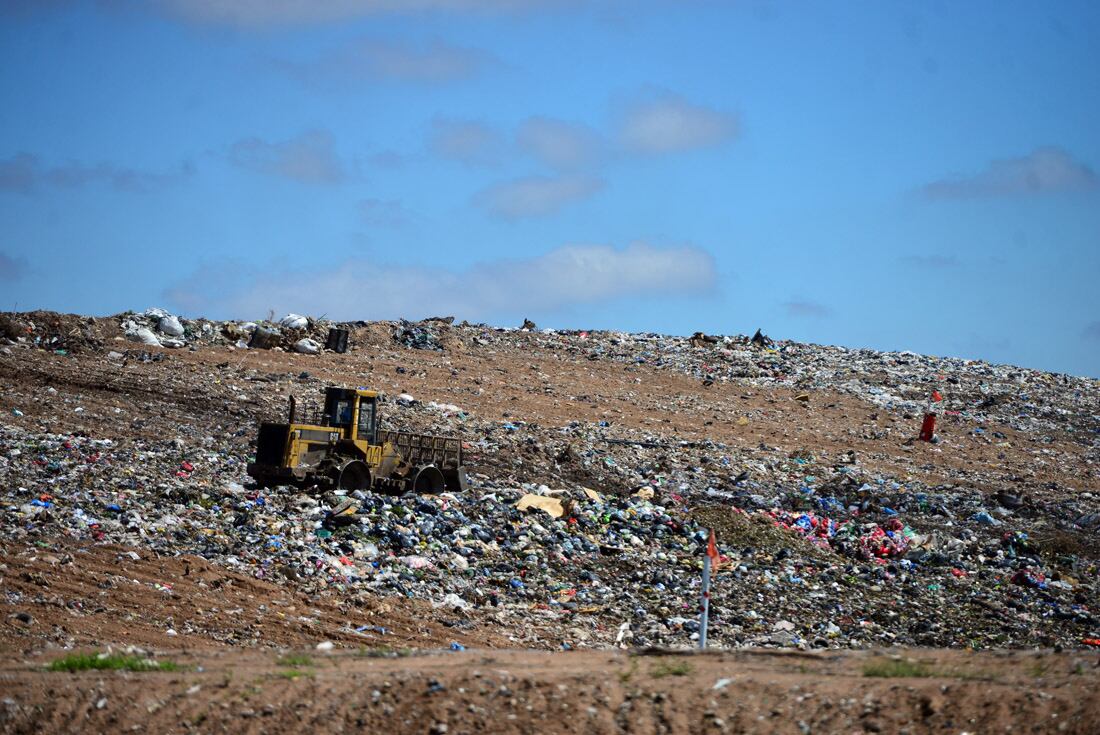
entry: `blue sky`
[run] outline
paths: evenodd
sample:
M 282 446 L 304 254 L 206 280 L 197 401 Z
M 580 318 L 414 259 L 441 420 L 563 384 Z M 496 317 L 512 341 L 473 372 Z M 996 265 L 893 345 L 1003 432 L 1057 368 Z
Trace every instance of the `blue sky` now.
M 103 314 L 158 305 L 192 316 L 254 318 L 291 311 L 358 320 L 452 314 L 472 321 L 678 333 L 750 333 L 759 326 L 774 337 L 984 359 L 1100 377 L 1100 44 L 1100 6 L 1090 2 L 836 3 L 513 0 L 292 0 L 0 1 L 0 307 Z

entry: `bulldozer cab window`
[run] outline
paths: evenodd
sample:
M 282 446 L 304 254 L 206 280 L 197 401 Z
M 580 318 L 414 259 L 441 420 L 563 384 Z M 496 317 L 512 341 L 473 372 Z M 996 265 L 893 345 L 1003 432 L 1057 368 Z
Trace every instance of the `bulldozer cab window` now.
M 375 444 L 375 400 L 368 398 L 361 398 L 359 409 L 357 437 L 361 440 L 366 440 Z
M 333 408 L 332 421 L 333 426 L 350 426 L 352 421 L 352 404 L 350 400 L 337 400 Z

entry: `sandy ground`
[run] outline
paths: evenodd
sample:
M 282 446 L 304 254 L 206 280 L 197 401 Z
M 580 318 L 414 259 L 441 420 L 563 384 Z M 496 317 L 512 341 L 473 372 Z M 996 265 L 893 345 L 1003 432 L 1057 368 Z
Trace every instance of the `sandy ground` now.
M 948 733 L 1041 732 L 1094 733 L 1100 731 L 1100 707 L 1095 698 L 1100 679 L 1095 656 L 1042 653 L 975 654 L 964 652 L 892 651 L 819 654 L 748 650 L 698 655 L 658 652 L 570 652 L 493 651 L 437 652 L 387 658 L 352 652 L 329 655 L 312 652 L 288 660 L 270 652 L 222 649 L 161 653 L 184 668 L 174 672 L 118 673 L 95 672 L 65 673 L 43 671 L 47 655 L 7 661 L 0 669 L 4 697 L 0 709 L 0 730 L 15 733 L 62 732 L 230 732 L 234 733 L 345 732 L 456 733 L 692 733 L 717 732 L 802 733 Z M 917 666 L 922 676 L 869 677 L 868 672 L 900 661 Z
M 475 613 L 434 610 L 427 602 L 364 594 L 308 596 L 289 585 L 281 586 L 229 571 L 196 556 L 160 557 L 148 549 L 63 542 L 49 549 L 10 545 L 0 547 L 0 583 L 5 594 L 0 601 L 0 651 L 10 655 L 45 649 L 102 647 L 114 645 L 185 649 L 212 645 L 302 647 L 328 640 L 344 646 L 399 649 L 447 647 L 453 641 L 469 646 L 507 646 L 507 639 L 480 623 Z

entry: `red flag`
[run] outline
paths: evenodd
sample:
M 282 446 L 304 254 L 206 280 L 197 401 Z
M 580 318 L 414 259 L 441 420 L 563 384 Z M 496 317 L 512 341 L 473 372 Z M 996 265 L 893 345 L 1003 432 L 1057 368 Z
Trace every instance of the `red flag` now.
M 933 390 L 931 397 L 932 402 L 939 402 L 943 400 L 942 396 L 938 390 Z
M 707 547 L 706 554 L 713 562 L 717 562 L 719 558 L 719 554 L 716 545 L 715 534 L 712 528 Z

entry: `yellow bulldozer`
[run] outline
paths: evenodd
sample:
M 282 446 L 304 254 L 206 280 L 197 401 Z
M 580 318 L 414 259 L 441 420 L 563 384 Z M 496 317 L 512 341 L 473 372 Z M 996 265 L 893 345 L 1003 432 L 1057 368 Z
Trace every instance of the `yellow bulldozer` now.
M 378 392 L 370 390 L 329 387 L 325 390 L 324 408 L 317 423 L 296 423 L 296 400 L 291 396 L 288 421 L 284 423 L 261 422 L 258 435 L 255 461 L 247 465 L 247 473 L 262 487 L 290 485 L 328 489 L 367 490 L 396 494 L 407 492 L 434 493 L 465 490 L 467 483 L 460 439 L 379 429 Z

